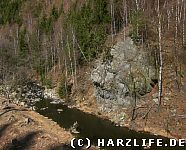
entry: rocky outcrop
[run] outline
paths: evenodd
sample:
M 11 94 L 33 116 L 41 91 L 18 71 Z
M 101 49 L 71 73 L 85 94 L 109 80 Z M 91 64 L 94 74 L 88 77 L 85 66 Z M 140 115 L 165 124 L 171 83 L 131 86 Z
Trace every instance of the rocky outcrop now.
M 54 99 L 55 100 L 60 99 L 56 91 L 58 90 L 54 89 L 48 89 L 46 87 L 43 94 L 45 99 Z
M 96 65 L 95 69 L 91 72 L 91 78 L 95 88 L 95 95 L 98 102 L 102 102 L 108 104 L 114 104 L 126 106 L 131 105 L 134 101 L 134 97 L 140 98 L 140 96 L 144 95 L 151 90 L 153 83 L 152 79 L 156 79 L 156 71 L 152 64 L 152 59 L 146 54 L 148 54 L 145 50 L 138 48 L 134 44 L 131 38 L 127 38 L 124 42 L 120 42 L 115 45 L 111 50 L 109 59 L 104 60 L 99 60 Z
M 59 97 L 56 91 L 56 89 L 48 89 L 43 87 L 37 83 L 33 81 L 27 81 L 27 82 L 17 85 L 12 86 L 8 85 L 0 85 L 0 95 L 1 95 L 10 99 L 14 101 L 15 103 L 26 106 L 26 107 L 30 107 L 34 106 L 35 102 L 39 101 L 43 99 L 53 99 L 52 103 L 58 103 L 63 101 L 59 98 Z
M 15 101 L 17 103 L 27 104 L 27 106 L 31 106 L 37 101 L 41 100 L 44 96 L 44 88 L 38 84 L 34 82 L 30 81 L 26 82 L 21 85 L 12 86 L 6 85 L 1 85 L 0 88 L 0 95 L 2 95 L 10 99 Z

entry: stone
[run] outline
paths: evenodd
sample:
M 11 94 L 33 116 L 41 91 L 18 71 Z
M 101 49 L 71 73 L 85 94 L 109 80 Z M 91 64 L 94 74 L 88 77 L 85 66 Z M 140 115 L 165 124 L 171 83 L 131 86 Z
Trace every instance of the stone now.
M 47 107 L 43 108 L 40 108 L 40 110 L 45 110 L 49 108 Z
M 43 93 L 44 98 L 49 99 L 59 99 L 59 97 L 56 93 L 56 90 L 54 89 L 45 89 Z
M 152 95 L 153 99 L 159 98 L 158 97 L 158 93 L 155 93 Z
M 62 109 L 57 109 L 58 112 L 62 112 L 64 110 Z
M 159 104 L 159 102 L 158 98 L 154 98 L 153 101 L 157 104 Z
M 169 101 L 169 98 L 168 97 L 164 97 L 165 102 L 166 101 Z
M 144 95 L 152 89 L 151 85 L 152 81 L 151 79 L 155 79 L 155 69 L 148 61 L 149 57 L 146 51 L 142 49 L 138 49 L 134 44 L 131 38 L 128 37 L 124 42 L 119 42 L 111 49 L 110 54 L 112 57 L 112 59 L 103 61 L 102 59 L 97 60 L 95 67 L 92 71 L 91 75 L 91 79 L 94 86 L 94 93 L 97 100 L 99 102 L 107 103 L 113 105 L 111 106 L 117 105 L 121 105 L 127 107 L 134 101 L 134 91 L 139 99 L 140 95 Z M 134 89 L 134 82 L 135 84 L 135 92 Z
M 21 107 L 22 106 L 25 106 L 25 102 L 20 102 Z

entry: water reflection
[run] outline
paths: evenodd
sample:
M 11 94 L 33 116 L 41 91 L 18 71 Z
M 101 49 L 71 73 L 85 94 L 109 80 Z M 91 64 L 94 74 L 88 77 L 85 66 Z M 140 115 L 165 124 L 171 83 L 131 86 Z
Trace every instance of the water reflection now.
M 148 133 L 145 133 L 132 131 L 127 128 L 114 126 L 112 122 L 105 120 L 99 118 L 93 115 L 88 114 L 74 108 L 67 108 L 69 107 L 62 105 L 64 104 L 56 104 L 50 103 L 50 100 L 43 100 L 36 103 L 37 110 L 39 113 L 52 119 L 65 129 L 69 129 L 77 120 L 79 134 L 76 136 L 80 138 L 84 138 L 88 137 L 95 144 L 97 144 L 97 140 L 104 138 L 106 142 L 109 139 L 113 139 L 115 142 L 117 138 L 122 139 L 137 139 L 138 143 L 138 144 L 142 144 L 142 140 L 140 139 L 152 139 L 163 138 L 163 142 L 169 144 L 169 139 L 159 136 L 155 136 Z M 183 150 L 186 148 L 174 147 L 157 147 L 153 146 L 149 149 L 154 150 L 168 150 L 183 149 Z M 117 150 L 121 149 L 130 150 L 142 150 L 145 148 L 140 146 L 138 147 L 124 147 L 120 148 L 116 147 L 112 148 L 105 148 L 108 149 L 112 149 Z

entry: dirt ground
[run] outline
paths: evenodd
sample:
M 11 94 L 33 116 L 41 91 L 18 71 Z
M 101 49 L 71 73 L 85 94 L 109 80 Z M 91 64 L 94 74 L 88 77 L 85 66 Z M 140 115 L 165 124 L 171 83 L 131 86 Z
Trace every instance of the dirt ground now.
M 42 116 L 35 112 L 16 105 L 14 104 L 9 103 L 7 99 L 0 97 L 0 150 L 20 150 L 24 149 L 29 150 L 54 150 L 59 148 L 60 149 L 69 149 L 67 145 L 73 137 L 70 132 L 66 131 L 60 127 L 54 122 Z

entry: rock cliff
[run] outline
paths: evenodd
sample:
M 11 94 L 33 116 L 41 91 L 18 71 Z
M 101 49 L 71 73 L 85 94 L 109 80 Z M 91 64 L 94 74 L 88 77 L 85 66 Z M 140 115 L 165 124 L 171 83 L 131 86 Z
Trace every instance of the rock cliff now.
M 149 57 L 144 49 L 138 47 L 133 43 L 132 39 L 128 37 L 124 42 L 119 42 L 111 49 L 110 54 L 110 59 L 105 60 L 101 59 L 97 62 L 95 68 L 91 74 L 91 78 L 94 85 L 95 91 L 95 95 L 98 102 L 102 102 L 106 104 L 128 106 L 134 102 L 134 99 L 138 99 L 142 96 L 151 91 L 152 87 L 154 84 L 153 82 L 156 77 L 156 71 L 152 61 L 154 59 Z

